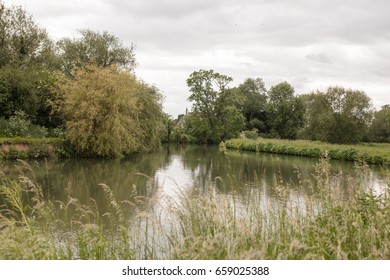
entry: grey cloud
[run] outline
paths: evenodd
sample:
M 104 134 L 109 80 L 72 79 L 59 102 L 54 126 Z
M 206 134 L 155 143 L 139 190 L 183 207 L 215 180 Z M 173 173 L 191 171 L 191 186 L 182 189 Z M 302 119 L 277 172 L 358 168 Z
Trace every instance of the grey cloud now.
M 11 3 L 21 4 L 56 38 L 76 35 L 76 29 L 87 28 L 95 30 L 106 30 L 118 36 L 127 44 L 136 43 L 136 55 L 140 66 L 135 70 L 148 82 L 155 83 L 166 95 L 166 109 L 173 115 L 180 113 L 176 99 L 185 102 L 187 91 L 185 79 L 191 72 L 200 68 L 212 68 L 220 72 L 234 77 L 236 83 L 242 82 L 246 77 L 263 77 L 268 88 L 275 84 L 286 80 L 291 82 L 298 92 L 304 89 L 314 89 L 318 86 L 325 88 L 335 82 L 339 84 L 351 84 L 355 81 L 359 81 L 359 86 L 372 85 L 369 89 L 376 98 L 379 93 L 390 92 L 390 83 L 387 78 L 390 66 L 390 18 L 388 14 L 390 4 L 388 0 L 238 0 L 162 0 L 156 1 L 134 0 L 78 0 L 56 1 L 34 0 L 8 0 L 6 4 Z M 376 84 L 381 85 L 375 94 Z M 382 97 L 387 99 L 390 104 L 390 97 Z
M 332 63 L 332 59 L 323 53 L 318 53 L 316 54 L 310 54 L 306 55 L 306 58 L 310 60 L 317 61 L 315 62 L 328 63 Z
M 193 14 L 198 13 L 217 8 L 224 2 L 222 1 L 199 0 L 195 1 L 169 0 L 152 1 L 138 0 L 127 1 L 123 0 L 105 0 L 111 6 L 113 10 L 120 14 L 125 13 L 130 13 L 135 16 L 147 18 L 161 18 L 178 19 L 187 17 Z

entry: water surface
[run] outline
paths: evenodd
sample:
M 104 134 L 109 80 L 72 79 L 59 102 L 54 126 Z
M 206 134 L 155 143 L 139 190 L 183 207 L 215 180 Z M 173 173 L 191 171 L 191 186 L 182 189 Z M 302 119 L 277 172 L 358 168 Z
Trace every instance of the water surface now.
M 314 181 L 315 167 L 319 160 L 310 158 L 248 152 L 232 151 L 221 151 L 218 146 L 174 145 L 168 145 L 152 153 L 138 154 L 126 158 L 105 160 L 99 159 L 64 159 L 28 161 L 34 174 L 24 170 L 27 176 L 35 176 L 36 181 L 43 186 L 45 195 L 54 201 L 66 201 L 68 194 L 67 189 L 71 189 L 71 196 L 76 198 L 85 204 L 91 199 L 102 205 L 107 203 L 105 194 L 99 184 L 104 183 L 110 187 L 118 201 L 128 200 L 132 197 L 139 196 L 150 197 L 158 195 L 158 199 L 154 201 L 155 205 L 163 204 L 166 198 L 175 198 L 181 193 L 190 191 L 213 192 L 218 195 L 228 196 L 234 194 L 243 205 L 253 194 L 258 195 L 272 201 L 276 196 L 276 186 L 283 186 L 288 189 L 291 197 L 299 200 L 306 192 L 305 186 Z M 362 169 L 357 169 L 354 163 L 339 161 L 331 161 L 332 181 L 339 187 L 353 184 L 353 180 L 362 176 Z M 374 188 L 379 192 L 386 186 L 386 172 L 377 166 L 373 166 L 363 172 L 365 176 L 365 184 Z M 3 161 L 0 165 L 1 171 L 11 177 L 16 177 L 18 173 L 17 162 Z

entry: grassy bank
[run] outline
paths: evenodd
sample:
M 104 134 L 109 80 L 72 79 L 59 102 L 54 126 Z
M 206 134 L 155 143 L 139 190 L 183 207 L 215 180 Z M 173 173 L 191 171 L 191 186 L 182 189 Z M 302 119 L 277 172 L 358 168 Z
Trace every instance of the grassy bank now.
M 41 187 L 27 177 L 21 177 L 19 181 L 10 181 L 4 178 L 0 183 L 1 200 L 5 203 L 0 209 L 0 259 L 210 259 L 390 259 L 390 203 L 389 188 L 380 194 L 364 184 L 364 175 L 369 173 L 365 165 L 358 166 L 362 178 L 350 178 L 347 190 L 339 185 L 330 187 L 331 174 L 329 162 L 323 159 L 315 168 L 312 182 L 302 182 L 299 187 L 311 189 L 301 202 L 291 198 L 288 186 L 275 184 L 274 188 L 278 199 L 269 203 L 260 195 L 251 195 L 244 206 L 240 206 L 234 189 L 230 195 L 219 196 L 212 192 L 183 192 L 181 198 L 167 204 L 168 215 L 163 217 L 156 211 L 150 208 L 156 198 L 130 197 L 128 201 L 119 202 L 115 200 L 115 196 L 107 186 L 101 185 L 107 195 L 107 206 L 103 212 L 92 200 L 90 205 L 83 205 L 71 196 L 71 187 L 67 201 L 54 203 L 44 198 Z
M 354 161 L 361 160 L 371 164 L 382 164 L 386 165 L 390 164 L 390 144 L 372 144 L 344 145 L 332 144 L 315 141 L 299 140 L 291 140 L 269 139 L 259 138 L 255 140 L 249 139 L 232 139 L 220 144 L 228 149 L 236 149 L 248 151 L 272 153 L 289 155 L 311 157 L 320 158 L 326 154 L 331 159 Z
M 0 159 L 20 159 L 35 158 L 52 157 L 56 155 L 56 148 L 61 142 L 61 140 L 57 138 L 0 138 Z

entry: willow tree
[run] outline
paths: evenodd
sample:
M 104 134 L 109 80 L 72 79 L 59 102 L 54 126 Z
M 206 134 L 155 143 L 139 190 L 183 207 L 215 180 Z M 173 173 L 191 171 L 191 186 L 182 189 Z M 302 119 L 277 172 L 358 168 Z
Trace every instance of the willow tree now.
M 163 111 L 162 104 L 163 96 L 155 86 L 152 86 L 142 81 L 139 81 L 136 91 L 137 100 L 138 118 L 142 132 L 142 139 L 140 139 L 140 149 L 144 151 L 148 151 L 156 147 L 160 146 L 161 142 L 164 137 L 165 132 L 166 128 L 165 124 L 166 122 L 166 116 Z
M 89 156 L 113 157 L 118 155 L 131 153 L 139 150 L 142 144 L 141 142 L 144 137 L 139 120 L 140 106 L 137 105 L 138 102 L 137 91 L 139 84 L 135 77 L 128 72 L 119 70 L 115 67 L 110 67 L 102 68 L 95 65 L 75 70 L 73 80 L 63 76 L 59 79 L 58 85 L 59 93 L 58 109 L 64 116 L 66 120 L 66 137 L 75 148 L 78 153 Z

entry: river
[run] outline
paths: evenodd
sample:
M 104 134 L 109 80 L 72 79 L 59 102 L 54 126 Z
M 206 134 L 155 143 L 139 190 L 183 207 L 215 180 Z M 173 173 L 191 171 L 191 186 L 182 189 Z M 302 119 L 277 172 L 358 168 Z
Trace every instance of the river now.
M 229 195 L 233 193 L 238 194 L 242 204 L 248 197 L 248 193 L 260 195 L 269 198 L 276 195 L 275 186 L 282 186 L 288 188 L 291 197 L 298 197 L 305 195 L 305 185 L 310 185 L 315 179 L 315 165 L 320 161 L 317 159 L 270 154 L 234 151 L 221 151 L 218 146 L 176 145 L 167 145 L 152 153 L 137 154 L 121 159 L 66 159 L 44 160 L 29 160 L 32 171 L 23 170 L 17 162 L 11 161 L 0 162 L 1 171 L 11 177 L 16 177 L 20 172 L 24 172 L 27 176 L 32 177 L 43 187 L 45 195 L 55 201 L 66 201 L 70 186 L 72 196 L 85 203 L 92 199 L 99 203 L 105 203 L 105 194 L 99 184 L 103 183 L 110 187 L 118 201 L 123 201 L 135 196 L 153 197 L 157 192 L 161 201 L 156 200 L 157 205 L 166 198 L 174 198 L 181 193 L 195 190 L 204 192 L 212 191 L 218 195 Z M 351 180 L 360 179 L 364 173 L 364 184 L 378 192 L 386 187 L 386 171 L 377 166 L 372 166 L 363 172 L 361 168 L 356 168 L 355 163 L 339 161 L 331 161 L 332 184 L 343 187 L 351 184 Z

